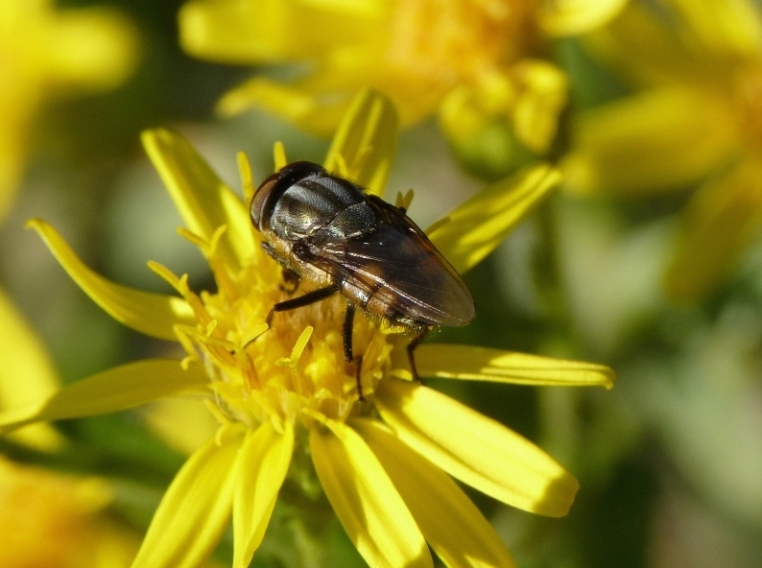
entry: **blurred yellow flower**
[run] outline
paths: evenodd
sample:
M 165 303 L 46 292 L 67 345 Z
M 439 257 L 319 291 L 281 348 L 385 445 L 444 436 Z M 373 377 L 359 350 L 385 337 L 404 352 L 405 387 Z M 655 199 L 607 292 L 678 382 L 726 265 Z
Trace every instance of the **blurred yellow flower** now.
M 0 367 L 0 409 L 12 408 L 25 405 L 50 395 L 60 386 L 58 376 L 47 350 L 23 316 L 12 303 L 1 287 L 0 289 Z M 62 440 L 56 431 L 44 424 L 35 424 L 14 433 L 14 441 L 41 450 L 53 450 L 60 446 Z
M 291 455 L 308 447 L 319 482 L 353 544 L 371 566 L 433 566 L 428 545 L 450 566 L 513 566 L 512 559 L 492 527 L 449 475 L 507 504 L 547 516 L 565 516 L 578 488 L 576 480 L 548 455 L 518 434 L 410 378 L 403 336 L 389 332 L 381 323 L 360 316 L 355 323 L 354 344 L 364 356 L 359 374 L 365 401 L 358 401 L 356 370 L 345 363 L 342 344 L 343 300 L 338 297 L 278 315 L 269 329 L 265 319 L 273 304 L 284 299 L 281 267 L 261 249 L 261 235 L 253 229 L 245 203 L 221 182 L 185 139 L 165 129 L 145 132 L 143 143 L 186 223 L 181 233 L 206 256 L 218 286 L 216 292 L 192 292 L 186 276 L 178 278 L 156 262 L 149 265 L 178 291 L 179 297 L 141 292 L 109 282 L 86 267 L 51 226 L 40 220 L 30 221 L 70 276 L 107 312 L 130 327 L 158 338 L 179 341 L 188 354 L 184 360 L 144 360 L 102 372 L 62 389 L 42 403 L 0 414 L 0 432 L 32 422 L 111 412 L 175 394 L 192 393 L 204 401 L 221 425 L 217 433 L 191 455 L 165 494 L 133 566 L 143 568 L 199 565 L 213 550 L 233 515 L 234 567 L 246 568 L 261 542 L 288 470 L 299 466 Z M 510 180 L 496 184 L 455 210 L 429 234 L 433 241 L 461 273 L 480 261 L 559 182 L 558 173 L 546 165 L 536 165 Z M 415 353 L 421 376 L 543 385 L 612 385 L 614 372 L 603 366 L 468 346 L 424 344 Z M 355 99 L 329 151 L 326 166 L 376 193 L 383 191 L 395 147 L 397 119 L 389 100 L 366 91 Z M 250 200 L 254 187 L 247 160 L 240 158 L 244 192 Z M 276 167 L 287 164 L 282 147 L 276 145 Z
M 762 218 L 762 14 L 757 3 L 747 0 L 662 0 L 649 6 L 634 3 L 605 29 L 592 33 L 587 40 L 594 53 L 624 75 L 636 90 L 635 94 L 588 112 L 578 120 L 572 152 L 564 165 L 565 180 L 571 190 L 583 193 L 611 193 L 641 196 L 701 184 L 687 206 L 675 254 L 666 278 L 667 293 L 675 299 L 694 300 L 702 298 L 718 284 L 755 233 Z
M 104 509 L 112 500 L 112 491 L 106 482 L 95 478 L 80 478 L 58 474 L 34 467 L 22 466 L 0 458 L 0 532 L 2 539 L 0 550 L 0 565 L 4 568 L 127 568 L 140 544 L 136 534 L 108 519 L 104 514 Z
M 316 134 L 331 135 L 354 92 L 369 86 L 389 96 L 400 110 L 403 126 L 437 114 L 443 131 L 462 154 L 484 153 L 487 161 L 511 160 L 511 139 L 540 156 L 547 151 L 556 134 L 558 116 L 567 101 L 566 75 L 544 58 L 546 38 L 579 33 L 600 25 L 620 10 L 626 0 L 446 0 L 356 0 L 351 2 L 291 0 L 189 0 L 179 14 L 182 47 L 191 55 L 208 60 L 237 64 L 294 64 L 286 81 L 257 76 L 225 95 L 217 107 L 223 115 L 236 114 L 252 106 L 262 107 Z
M 30 125 L 43 100 L 79 91 L 100 91 L 110 89 L 121 83 L 132 71 L 136 63 L 137 49 L 135 30 L 122 14 L 110 8 L 56 9 L 49 0 L 25 0 L 20 2 L 6 1 L 0 3 L 0 221 L 10 207 L 25 162 Z

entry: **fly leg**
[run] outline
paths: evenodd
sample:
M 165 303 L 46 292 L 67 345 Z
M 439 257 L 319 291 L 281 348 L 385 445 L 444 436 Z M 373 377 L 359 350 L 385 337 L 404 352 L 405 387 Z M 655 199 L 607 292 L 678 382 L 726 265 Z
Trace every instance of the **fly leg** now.
M 347 362 L 354 362 L 356 367 L 356 383 L 358 395 L 358 399 L 361 403 L 365 400 L 363 394 L 361 380 L 362 356 L 360 355 L 355 358 L 353 354 L 352 335 L 354 318 L 356 310 L 356 306 L 348 302 L 345 313 L 345 317 L 343 327 L 343 337 L 344 357 Z
M 413 352 L 419 344 L 425 337 L 429 333 L 430 329 L 429 327 L 423 327 L 410 342 L 407 347 L 407 353 L 412 375 L 414 381 L 420 383 L 421 381 L 416 366 Z
M 332 285 L 312 291 L 296 298 L 283 301 L 275 304 L 268 314 L 266 321 L 269 326 L 275 313 L 278 312 L 288 311 L 302 307 L 307 306 L 327 298 L 339 291 L 339 285 L 332 284 Z

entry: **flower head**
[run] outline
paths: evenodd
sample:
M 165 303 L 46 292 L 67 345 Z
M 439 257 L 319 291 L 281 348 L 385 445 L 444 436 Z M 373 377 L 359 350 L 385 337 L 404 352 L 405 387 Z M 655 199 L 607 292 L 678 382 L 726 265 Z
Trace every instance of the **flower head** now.
M 352 542 L 371 566 L 432 566 L 428 545 L 449 565 L 513 566 L 512 559 L 489 524 L 448 474 L 504 502 L 537 513 L 553 516 L 565 515 L 577 490 L 577 481 L 541 449 L 496 422 L 409 378 L 403 338 L 379 322 L 358 316 L 353 342 L 363 357 L 360 373 L 365 401 L 358 401 L 357 372 L 344 361 L 341 332 L 343 307 L 338 297 L 275 316 L 269 329 L 265 319 L 273 305 L 285 298 L 281 267 L 265 253 L 242 200 L 221 183 L 186 140 L 167 130 L 145 132 L 143 142 L 187 224 L 181 232 L 205 254 L 218 286 L 216 291 L 193 292 L 185 276 L 178 278 L 156 262 L 149 265 L 178 291 L 177 297 L 135 291 L 106 280 L 86 268 L 51 226 L 39 220 L 30 221 L 68 272 L 87 293 L 114 317 L 149 336 L 178 340 L 188 354 L 183 361 L 145 360 L 112 369 L 66 387 L 43 403 L 0 416 L 5 431 L 35 421 L 109 412 L 172 394 L 192 393 L 202 398 L 221 425 L 216 435 L 192 454 L 167 491 L 135 561 L 134 566 L 196 566 L 211 553 L 232 515 L 235 540 L 234 566 L 247 566 L 262 539 L 297 446 L 307 443 L 318 480 Z M 469 269 L 491 251 L 513 225 L 526 215 L 558 181 L 557 172 L 540 164 L 514 179 L 491 187 L 462 206 L 429 233 L 432 240 L 460 272 Z M 537 384 L 611 386 L 613 373 L 602 366 L 459 345 L 422 345 L 415 354 L 420 375 Z M 330 149 L 326 166 L 378 194 L 384 187 L 394 147 L 397 116 L 387 99 L 366 91 L 355 99 Z M 250 199 L 254 186 L 246 160 L 240 159 L 244 192 Z M 282 147 L 276 146 L 276 167 L 287 163 Z
M 570 189 L 582 193 L 614 193 L 628 195 L 644 195 L 679 190 L 698 183 L 699 188 L 687 205 L 673 260 L 666 276 L 666 288 L 672 298 L 692 301 L 706 296 L 722 279 L 757 230 L 762 214 L 762 15 L 757 4 L 746 0 L 692 2 L 680 0 L 663 0 L 650 6 L 634 2 L 606 28 L 591 35 L 587 40 L 594 53 L 617 68 L 636 90 L 635 94 L 587 112 L 578 122 L 572 152 L 565 164 L 565 179 Z
M 227 0 L 223 1 L 193 0 L 186 3 L 179 15 L 182 45 L 187 52 L 203 59 L 240 64 L 302 64 L 288 83 L 257 76 L 225 95 L 218 105 L 222 115 L 236 114 L 252 106 L 260 106 L 318 134 L 331 134 L 351 98 L 360 88 L 371 87 L 388 95 L 399 108 L 404 125 L 438 114 L 443 130 L 463 155 L 477 160 L 512 161 L 512 139 L 533 153 L 544 154 L 555 137 L 557 117 L 567 101 L 565 74 L 543 57 L 543 41 L 548 37 L 577 33 L 601 24 L 621 8 L 623 0 L 556 2 L 497 0 L 478 2 L 467 0 L 438 1 L 424 0 L 382 2 L 367 0 L 345 3 L 287 0 Z

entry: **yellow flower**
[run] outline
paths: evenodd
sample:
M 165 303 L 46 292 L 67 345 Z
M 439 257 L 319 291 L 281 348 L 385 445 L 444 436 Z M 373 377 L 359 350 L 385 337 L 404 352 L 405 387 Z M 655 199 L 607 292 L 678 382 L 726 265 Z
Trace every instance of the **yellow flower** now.
M 135 65 L 137 44 L 133 27 L 121 14 L 112 9 L 96 8 L 58 10 L 47 0 L 26 0 L 22 2 L 8 1 L 0 3 L 0 220 L 10 206 L 26 157 L 28 131 L 34 116 L 44 99 L 83 90 L 98 91 L 110 89 L 121 83 L 132 71 Z
M 113 499 L 112 490 L 105 481 L 95 478 L 77 478 L 27 466 L 22 466 L 0 458 L 0 530 L 3 545 L 0 549 L 0 565 L 4 568 L 44 567 L 49 568 L 127 568 L 139 545 L 137 535 L 126 530 L 105 516 L 104 509 Z
M 579 120 L 572 153 L 564 166 L 568 186 L 576 192 L 642 195 L 682 189 L 695 184 L 701 184 L 687 206 L 673 260 L 666 278 L 667 291 L 673 298 L 693 300 L 706 296 L 722 279 L 753 235 L 762 217 L 762 15 L 757 4 L 746 0 L 662 0 L 656 11 L 635 2 L 607 28 L 591 35 L 589 43 L 595 53 L 625 75 L 637 90 L 636 94 L 590 111 Z
M 330 136 L 351 98 L 362 87 L 371 87 L 388 95 L 400 110 L 403 126 L 437 114 L 446 136 L 465 154 L 485 154 L 474 158 L 511 161 L 513 139 L 536 154 L 546 153 L 555 135 L 557 118 L 566 102 L 566 78 L 559 68 L 544 59 L 542 44 L 546 38 L 578 33 L 598 26 L 616 13 L 627 0 L 577 0 L 555 1 L 525 0 L 448 1 L 418 0 L 334 2 L 293 0 L 191 0 L 185 4 L 179 15 L 182 47 L 191 55 L 213 61 L 237 64 L 303 64 L 292 82 L 257 76 L 225 95 L 217 107 L 223 115 L 236 114 L 252 106 L 260 106 L 312 132 Z
M 187 352 L 185 360 L 143 360 L 99 373 L 62 389 L 41 404 L 0 414 L 0 432 L 32 422 L 118 411 L 173 394 L 191 393 L 203 400 L 221 424 L 218 433 L 190 456 L 164 496 L 133 566 L 142 567 L 196 566 L 210 554 L 227 526 L 232 510 L 235 568 L 246 567 L 259 546 L 296 449 L 306 444 L 322 488 L 354 545 L 371 566 L 432 566 L 428 544 L 448 566 L 513 566 L 511 557 L 489 524 L 448 474 L 502 502 L 536 513 L 559 517 L 567 513 L 578 487 L 576 480 L 541 449 L 498 423 L 409 378 L 403 338 L 364 316 L 357 317 L 353 345 L 364 355 L 360 374 L 365 402 L 358 401 L 355 370 L 345 363 L 342 345 L 343 304 L 340 297 L 276 315 L 269 330 L 264 320 L 274 304 L 284 298 L 281 267 L 264 252 L 243 201 L 222 183 L 184 138 L 165 129 L 145 132 L 143 142 L 187 225 L 181 232 L 205 254 L 218 286 L 216 291 L 193 292 L 185 276 L 178 278 L 156 262 L 149 265 L 178 291 L 179 297 L 140 292 L 110 282 L 85 267 L 53 228 L 41 220 L 30 221 L 71 277 L 112 316 L 147 335 L 179 342 Z M 491 187 L 458 208 L 430 232 L 433 241 L 461 273 L 480 261 L 559 182 L 557 171 L 540 164 Z M 420 376 L 544 385 L 612 385 L 613 372 L 604 366 L 461 345 L 421 345 L 415 354 Z M 326 166 L 378 194 L 383 189 L 394 150 L 397 123 L 394 109 L 386 99 L 366 91 L 355 99 L 329 151 Z M 240 159 L 244 191 L 250 200 L 254 187 L 247 161 Z M 287 163 L 281 146 L 276 146 L 276 166 Z

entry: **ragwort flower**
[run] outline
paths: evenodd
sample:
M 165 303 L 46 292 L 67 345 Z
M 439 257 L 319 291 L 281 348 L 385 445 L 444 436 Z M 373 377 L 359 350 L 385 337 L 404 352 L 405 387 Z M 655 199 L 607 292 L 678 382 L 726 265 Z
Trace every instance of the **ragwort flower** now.
M 137 48 L 134 28 L 123 15 L 111 8 L 55 9 L 51 0 L 26 0 L 22 2 L 1 2 L 0 7 L 0 220 L 9 207 L 26 158 L 27 140 L 32 121 L 43 100 L 77 91 L 101 91 L 110 89 L 121 83 L 132 71 L 135 65 Z
M 666 278 L 667 291 L 674 299 L 695 300 L 704 297 L 724 278 L 733 261 L 741 254 L 762 221 L 762 14 L 757 3 L 747 0 L 662 0 L 649 6 L 634 2 L 605 29 L 592 33 L 587 42 L 595 54 L 625 75 L 637 93 L 583 114 L 577 125 L 572 152 L 565 165 L 565 182 L 576 192 L 639 195 L 678 190 L 699 183 L 699 188 L 687 205 L 675 253 Z
M 116 411 L 173 394 L 192 392 L 202 397 L 221 423 L 218 433 L 188 458 L 161 502 L 134 565 L 141 567 L 197 566 L 211 553 L 233 513 L 234 567 L 246 567 L 262 539 L 297 444 L 307 443 L 319 482 L 353 544 L 371 566 L 432 566 L 428 544 L 448 566 L 513 566 L 511 557 L 487 521 L 448 474 L 503 502 L 536 513 L 559 517 L 567 513 L 579 484 L 550 456 L 516 433 L 410 378 L 403 340 L 380 323 L 358 316 L 353 343 L 364 356 L 360 373 L 365 402 L 358 401 L 355 370 L 343 360 L 342 338 L 343 306 L 339 297 L 277 315 L 269 330 L 265 318 L 273 305 L 284 298 L 281 267 L 263 251 L 244 202 L 222 183 L 184 138 L 164 129 L 145 132 L 143 142 L 186 223 L 182 232 L 207 258 L 218 287 L 217 292 L 192 292 L 186 276 L 178 278 L 156 262 L 149 265 L 178 291 L 180 297 L 144 293 L 110 282 L 86 268 L 52 227 L 40 220 L 30 221 L 71 277 L 111 315 L 137 330 L 158 338 L 178 340 L 188 353 L 184 360 L 143 360 L 106 371 L 66 387 L 41 404 L 0 416 L 5 431 L 36 420 L 50 420 Z M 511 181 L 496 185 L 462 205 L 431 232 L 431 238 L 459 271 L 467 270 L 489 253 L 509 230 L 558 182 L 557 172 L 541 164 Z M 460 345 L 423 345 L 415 352 L 420 376 L 546 385 L 611 385 L 613 373 L 603 366 Z M 325 165 L 377 193 L 382 191 L 390 165 L 396 133 L 396 115 L 388 100 L 367 92 L 357 97 L 330 150 Z M 246 160 L 241 160 L 244 192 L 251 197 L 253 185 Z M 276 145 L 276 166 L 286 164 L 282 148 Z
M 543 42 L 549 37 L 580 33 L 602 24 L 620 9 L 626 0 L 590 0 L 554 1 L 526 0 L 448 1 L 418 0 L 331 2 L 292 0 L 190 0 L 179 14 L 182 47 L 192 56 L 225 63 L 278 65 L 302 63 L 291 67 L 293 81 L 280 81 L 258 75 L 225 95 L 218 105 L 223 115 L 236 114 L 252 106 L 262 107 L 314 133 L 331 135 L 351 98 L 360 88 L 371 87 L 386 94 L 397 104 L 404 125 L 438 114 L 444 132 L 464 157 L 496 162 L 512 160 L 513 139 L 535 154 L 545 154 L 554 138 L 558 116 L 566 102 L 566 79 L 561 70 L 544 58 Z

